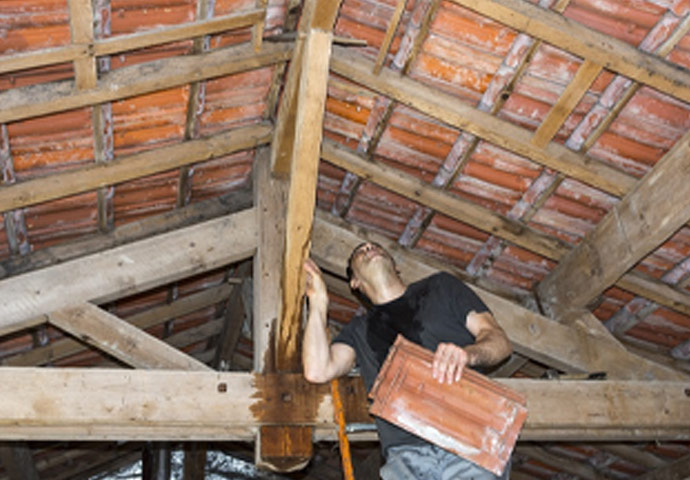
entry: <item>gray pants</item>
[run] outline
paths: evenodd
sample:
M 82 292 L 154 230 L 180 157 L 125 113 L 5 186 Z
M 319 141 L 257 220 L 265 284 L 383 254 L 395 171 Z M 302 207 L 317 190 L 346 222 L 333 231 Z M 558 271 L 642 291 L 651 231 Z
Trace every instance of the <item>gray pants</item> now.
M 503 475 L 499 477 L 469 461 L 434 445 L 403 445 L 389 448 L 387 452 L 387 461 L 380 471 L 381 479 L 386 480 L 509 480 L 510 461 L 506 467 Z

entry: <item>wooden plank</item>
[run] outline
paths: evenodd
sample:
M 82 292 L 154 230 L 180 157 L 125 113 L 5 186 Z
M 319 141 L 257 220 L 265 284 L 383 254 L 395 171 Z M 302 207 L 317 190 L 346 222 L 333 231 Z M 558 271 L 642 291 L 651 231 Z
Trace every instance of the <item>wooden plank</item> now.
M 275 349 L 273 343 L 281 309 L 281 276 L 285 242 L 285 208 L 287 196 L 288 182 L 284 179 L 272 177 L 270 171 L 270 157 L 268 149 L 259 149 L 254 165 L 254 189 L 257 220 L 258 240 L 257 251 L 254 257 L 253 286 L 253 342 L 254 372 L 264 373 L 275 371 Z
M 0 444 L 0 463 L 4 469 L 8 480 L 39 480 L 39 476 L 31 450 L 27 444 L 23 442 L 3 443 Z
M 36 51 L 25 52 L 0 56 L 0 73 L 3 73 L 22 70 L 49 65 L 64 63 L 73 61 L 77 58 L 88 55 L 89 45 L 78 45 L 72 44 L 64 46 L 44 49 Z
M 119 226 L 107 234 L 100 233 L 86 236 L 77 240 L 39 250 L 19 258 L 10 258 L 0 262 L 0 278 L 16 275 L 42 268 L 101 251 L 151 236 L 167 232 L 246 209 L 252 206 L 251 192 L 247 189 L 241 189 L 219 197 L 197 202 L 192 205 Z M 4 334 L 0 329 L 0 335 Z
M 628 353 L 623 347 L 612 345 L 611 339 L 595 330 L 591 330 L 586 322 L 576 322 L 572 325 L 560 324 L 477 286 L 470 285 L 492 311 L 498 322 L 503 327 L 517 352 L 547 365 L 569 372 L 589 372 L 606 371 L 610 378 L 631 379 L 635 378 L 684 379 L 688 376 L 667 367 L 662 366 Z M 344 277 L 347 258 L 354 247 L 364 241 L 375 241 L 383 246 L 392 254 L 403 277 L 408 282 L 415 281 L 439 271 L 446 271 L 457 274 L 449 265 L 416 255 L 402 249 L 394 242 L 380 235 L 366 232 L 322 212 L 317 212 L 314 224 L 312 254 L 321 267 Z
M 306 39 L 297 105 L 296 122 L 301 128 L 297 129 L 290 161 L 291 168 L 286 217 L 286 236 L 282 280 L 283 307 L 277 341 L 276 364 L 279 370 L 297 371 L 300 367 L 300 353 L 298 347 L 298 338 L 301 322 L 301 308 L 303 292 L 303 263 L 308 255 L 312 221 L 315 205 L 319 158 L 321 145 L 332 33 L 319 30 L 312 30 Z
M 373 73 L 377 75 L 379 74 L 387 56 L 395 34 L 397 30 L 406 6 L 407 4 L 407 0 L 398 0 L 397 4 L 390 21 L 383 40 L 376 60 L 374 66 Z
M 94 30 L 93 28 L 94 18 L 91 0 L 68 0 L 70 23 L 71 39 L 73 44 L 93 44 L 94 40 Z M 78 57 L 74 59 L 75 81 L 75 86 L 77 90 L 84 90 L 94 88 L 98 82 L 95 57 L 92 52 L 88 52 L 87 55 Z
M 597 445 L 597 447 L 622 459 L 630 463 L 636 464 L 648 468 L 655 469 L 665 465 L 666 462 L 652 453 L 637 447 L 622 444 L 605 443 Z
M 154 369 L 204 370 L 211 370 L 209 367 L 151 335 L 123 320 L 90 303 L 85 303 L 80 305 L 59 309 L 48 314 L 48 321 L 62 330 L 135 368 Z
M 271 137 L 271 126 L 263 124 L 258 124 L 229 131 L 206 139 L 193 140 L 116 159 L 107 163 L 91 164 L 82 168 L 22 182 L 0 189 L 0 211 L 7 211 L 83 192 L 153 174 L 162 172 L 236 152 L 253 148 L 268 142 Z
M 153 308 L 123 319 L 128 323 L 142 330 L 164 323 L 168 320 L 188 314 L 209 306 L 220 303 L 228 297 L 232 289 L 231 285 L 223 284 L 217 287 L 209 288 L 200 292 L 177 300 L 169 304 Z M 88 350 L 83 344 L 68 337 L 55 340 L 48 344 L 19 354 L 4 358 L 2 362 L 3 366 L 37 366 L 64 358 Z
M 109 55 L 131 50 L 150 47 L 155 45 L 188 39 L 252 25 L 266 14 L 264 9 L 251 9 L 208 20 L 204 20 L 142 32 L 95 40 L 92 48 L 95 55 L 100 56 Z M 0 58 L 0 73 L 15 71 L 73 61 L 78 58 L 88 55 L 90 46 L 85 44 L 74 44 L 65 46 L 15 54 Z
M 686 69 L 640 50 L 625 42 L 585 26 L 564 16 L 521 0 L 452 0 L 456 3 L 517 30 L 528 34 L 582 58 L 593 61 L 608 69 L 626 76 L 687 102 L 690 101 L 690 72 Z
M 532 132 L 469 106 L 452 96 L 385 69 L 378 75 L 372 75 L 373 64 L 359 55 L 336 46 L 333 50 L 331 65 L 332 71 L 378 92 L 454 127 L 458 128 L 515 153 L 614 195 L 621 196 L 632 188 L 637 181 L 632 177 L 583 155 L 571 151 L 567 148 L 555 142 L 551 142 L 544 148 L 539 148 L 531 143 Z
M 13 89 L 0 93 L 0 104 L 4 105 L 0 113 L 0 123 L 8 123 L 14 121 L 83 107 L 121 99 L 188 84 L 192 81 L 198 81 L 260 68 L 288 60 L 293 46 L 288 43 L 266 45 L 258 55 L 249 45 L 242 45 L 198 55 L 192 55 L 159 60 L 123 68 L 104 74 L 96 87 L 87 91 L 74 92 L 70 81 L 62 81 Z
M 628 273 L 621 278 L 616 282 L 616 286 L 642 297 L 643 297 L 682 313 L 690 316 L 690 299 L 687 294 L 680 290 L 650 277 L 644 276 L 637 273 Z
M 544 256 L 550 259 L 557 260 L 570 251 L 570 246 L 558 239 L 537 231 L 518 221 L 498 214 L 488 209 L 432 186 L 420 179 L 378 162 L 365 160 L 351 150 L 325 138 L 322 147 L 322 155 L 323 159 L 376 184 L 458 220 L 475 226 L 481 230 L 509 241 L 526 249 Z
M 132 50 L 209 35 L 252 25 L 261 20 L 266 14 L 265 8 L 253 8 L 226 15 L 208 19 L 203 19 L 175 26 L 160 28 L 145 32 L 117 36 L 97 41 L 94 45 L 94 50 L 97 56 L 110 55 Z
M 68 306 L 89 301 L 99 303 L 146 290 L 193 274 L 202 272 L 246 258 L 253 254 L 256 246 L 255 213 L 252 208 L 238 213 L 115 248 L 99 254 L 91 255 L 33 272 L 0 281 L 3 297 L 0 303 L 0 328 L 8 328 L 27 319 Z M 108 275 L 98 274 L 107 271 Z
M 566 307 L 575 308 L 584 307 L 615 282 L 627 271 L 690 220 L 690 154 L 690 133 L 684 136 L 654 167 L 622 201 L 611 210 L 575 249 L 571 251 L 539 285 L 537 291 L 543 305 L 551 308 L 555 316 Z
M 533 144 L 539 147 L 546 147 L 551 141 L 585 94 L 594 81 L 602 71 L 602 66 L 589 60 L 585 60 L 580 66 L 575 76 L 566 88 L 540 125 L 531 140 Z
M 334 435 L 335 429 L 329 384 L 311 385 L 299 374 L 274 375 L 260 377 L 244 372 L 193 372 L 169 370 L 76 369 L 0 368 L 0 384 L 16 386 L 4 392 L 0 400 L 0 438 L 10 440 L 22 435 L 26 439 L 69 439 L 102 440 L 106 439 L 177 440 L 247 440 L 249 430 L 261 425 L 321 425 L 321 435 Z M 654 432 L 662 439 L 677 435 L 678 439 L 690 439 L 690 405 L 685 394 L 689 382 L 622 381 L 565 381 L 501 379 L 501 383 L 526 396 L 529 413 L 522 436 L 532 439 L 558 431 L 578 439 L 601 439 L 614 434 L 626 439 L 644 439 Z M 364 390 L 347 387 L 347 383 L 360 380 L 348 378 L 343 390 L 345 396 L 361 392 L 356 401 L 364 403 Z M 185 394 L 180 396 L 179 385 L 185 385 Z

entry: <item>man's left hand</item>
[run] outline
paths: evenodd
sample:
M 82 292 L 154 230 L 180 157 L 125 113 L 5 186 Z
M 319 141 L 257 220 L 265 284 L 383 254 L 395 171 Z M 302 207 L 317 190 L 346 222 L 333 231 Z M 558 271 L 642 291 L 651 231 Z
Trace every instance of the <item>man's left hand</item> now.
M 452 343 L 440 343 L 437 348 L 434 356 L 433 365 L 433 378 L 440 383 L 446 383 L 450 384 L 459 381 L 462 375 L 463 370 L 469 360 L 468 353 L 462 348 Z

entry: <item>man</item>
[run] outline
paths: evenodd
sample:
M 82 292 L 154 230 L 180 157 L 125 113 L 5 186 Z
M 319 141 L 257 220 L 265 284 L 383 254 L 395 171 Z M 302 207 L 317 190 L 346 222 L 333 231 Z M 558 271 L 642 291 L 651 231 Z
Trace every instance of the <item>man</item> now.
M 348 373 L 357 361 L 367 390 L 371 388 L 390 347 L 398 334 L 435 352 L 432 375 L 437 381 L 451 383 L 459 380 L 465 367 L 479 367 L 497 364 L 511 354 L 512 348 L 505 334 L 482 301 L 461 281 L 446 273 L 439 273 L 407 286 L 402 282 L 392 257 L 379 244 L 367 242 L 354 249 L 348 261 L 348 275 L 351 288 L 366 296 L 373 306 L 365 315 L 355 317 L 331 343 L 329 339 L 326 326 L 328 302 L 326 287 L 318 267 L 311 259 L 305 262 L 307 296 L 309 300 L 309 313 L 303 339 L 303 356 L 304 376 L 311 382 L 322 383 Z M 438 480 L 462 479 L 485 480 L 496 479 L 493 474 L 471 463 L 381 419 L 377 419 L 377 428 L 386 463 L 381 470 L 383 480 L 421 479 Z M 502 479 L 508 479 L 507 469 Z

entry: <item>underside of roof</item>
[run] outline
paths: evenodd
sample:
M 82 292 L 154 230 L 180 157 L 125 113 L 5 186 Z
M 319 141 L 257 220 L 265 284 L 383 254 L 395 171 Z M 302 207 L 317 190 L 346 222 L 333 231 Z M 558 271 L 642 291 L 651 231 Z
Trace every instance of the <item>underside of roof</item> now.
M 198 428 L 174 426 L 163 413 L 137 410 L 150 429 L 83 415 L 90 407 L 108 409 L 96 392 L 62 424 L 67 411 L 40 407 L 47 393 L 29 388 L 30 382 L 54 380 L 53 392 L 84 393 L 92 368 L 110 368 L 107 378 L 143 396 L 172 382 L 182 396 L 217 369 L 217 392 L 237 387 L 238 396 L 299 384 L 298 376 L 248 382 L 253 373 L 298 372 L 302 261 L 308 251 L 325 272 L 330 296 L 329 325 L 335 333 L 362 307 L 344 282 L 345 258 L 355 243 L 370 238 L 390 248 L 407 282 L 443 268 L 459 276 L 483 297 L 513 342 L 515 353 L 491 375 L 514 383 L 531 378 L 560 383 L 575 398 L 599 387 L 611 404 L 604 423 L 578 421 L 576 405 L 565 405 L 543 424 L 528 423 L 513 457 L 512 479 L 683 478 L 690 470 L 690 415 L 680 400 L 690 393 L 690 0 L 187 0 L 1 0 L 0 7 L 0 376 L 19 402 L 0 400 L 0 478 L 86 478 L 152 454 L 151 440 L 169 439 L 166 450 L 221 451 L 247 463 L 255 460 L 251 442 L 280 423 L 279 409 L 224 434 L 200 413 Z M 332 423 L 319 429 L 313 412 L 300 420 L 286 409 L 290 437 L 302 423 L 308 430 L 309 467 L 280 478 L 336 479 L 342 477 Z M 375 478 L 379 445 L 366 433 L 353 447 L 357 478 Z M 640 381 L 644 391 L 627 405 L 620 382 Z M 173 402 L 168 408 L 187 419 L 192 406 Z M 295 387 L 299 399 L 329 394 Z M 570 383 L 602 370 L 608 379 Z M 275 467 L 282 454 L 263 452 L 265 463 Z M 203 478 L 203 466 L 188 472 L 189 478 Z M 156 377 L 159 369 L 174 370 L 170 377 Z M 153 370 L 151 378 L 129 368 Z M 632 421 L 637 411 L 650 421 Z M 545 390 L 530 386 L 535 399 Z

